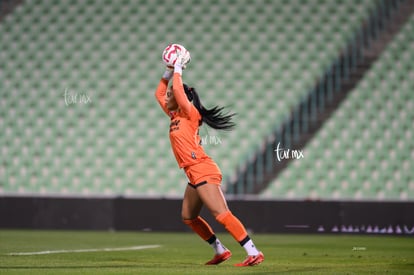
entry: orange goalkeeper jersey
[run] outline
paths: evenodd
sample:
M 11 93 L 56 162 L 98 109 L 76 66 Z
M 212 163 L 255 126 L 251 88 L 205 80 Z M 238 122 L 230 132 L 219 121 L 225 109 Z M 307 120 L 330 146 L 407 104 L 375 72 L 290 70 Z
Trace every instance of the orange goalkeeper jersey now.
M 198 163 L 204 159 L 209 158 L 201 145 L 201 140 L 198 133 L 201 116 L 197 109 L 194 106 L 187 98 L 185 94 L 180 73 L 174 73 L 173 80 L 173 93 L 180 110 L 172 112 L 166 108 L 165 98 L 169 80 L 161 79 L 155 94 L 157 100 L 163 110 L 171 119 L 169 134 L 172 149 L 179 167 L 182 168 Z

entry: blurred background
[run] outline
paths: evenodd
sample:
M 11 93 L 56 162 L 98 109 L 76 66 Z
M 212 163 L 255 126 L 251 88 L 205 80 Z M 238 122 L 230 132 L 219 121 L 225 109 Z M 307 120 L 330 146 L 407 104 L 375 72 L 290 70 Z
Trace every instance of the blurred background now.
M 249 0 L 99 1 L 59 1 L 55 0 L 29 1 L 2 0 L 0 20 L 0 196 L 35 197 L 39 196 L 181 198 L 186 182 L 183 172 L 179 170 L 170 148 L 168 136 L 169 121 L 155 101 L 154 92 L 164 69 L 161 59 L 162 50 L 170 43 L 181 43 L 191 52 L 192 60 L 184 74 L 184 81 L 198 90 L 204 104 L 208 107 L 218 104 L 237 114 L 237 128 L 231 132 L 218 132 L 203 126 L 200 131 L 206 150 L 221 167 L 224 178 L 223 187 L 228 195 L 240 199 L 277 200 L 396 201 L 410 202 L 414 201 L 414 26 L 413 1 L 393 0 L 291 0 Z

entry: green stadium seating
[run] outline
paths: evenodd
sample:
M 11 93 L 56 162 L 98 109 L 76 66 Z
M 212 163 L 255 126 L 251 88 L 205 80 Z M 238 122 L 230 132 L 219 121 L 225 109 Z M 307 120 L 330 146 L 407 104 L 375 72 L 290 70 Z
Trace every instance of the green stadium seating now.
M 357 199 L 380 200 L 413 200 L 414 178 L 413 170 L 409 168 L 414 159 L 413 123 L 414 119 L 414 97 L 413 90 L 414 84 L 413 41 L 414 15 L 392 42 L 359 84 L 311 142 L 304 150 L 305 158 L 293 161 L 281 175 L 271 183 L 269 188 L 260 195 L 264 198 L 282 198 L 287 197 L 295 199 L 309 198 L 314 199 L 341 199 L 348 200 Z M 303 185 L 309 186 L 309 192 L 303 192 Z
M 121 195 L 144 195 L 177 196 L 181 194 L 187 180 L 176 164 L 168 143 L 168 119 L 159 109 L 153 94 L 163 70 L 160 58 L 162 49 L 169 43 L 176 42 L 186 45 L 192 53 L 193 60 L 184 74 L 185 81 L 197 88 L 206 106 L 222 105 L 237 113 L 238 128 L 229 134 L 203 128 L 201 133 L 208 138 L 206 149 L 220 165 L 226 179 L 234 177 L 237 166 L 243 163 L 301 99 L 338 53 L 369 13 L 376 1 L 367 0 L 337 1 L 316 0 L 300 1 L 250 1 L 246 0 L 200 1 L 140 1 L 140 5 L 127 1 L 79 1 L 61 2 L 48 0 L 40 3 L 28 1 L 19 6 L 0 22 L 0 42 L 2 46 L 0 74 L 0 116 L 3 133 L 0 137 L 2 160 L 0 164 L 1 177 L 0 194 Z M 65 102 L 65 90 L 79 97 L 76 102 Z M 78 102 L 81 97 L 89 96 L 93 102 Z M 282 188 L 294 196 L 295 188 Z M 301 193 L 307 194 L 304 183 Z M 311 192 L 316 192 L 317 186 L 313 185 Z

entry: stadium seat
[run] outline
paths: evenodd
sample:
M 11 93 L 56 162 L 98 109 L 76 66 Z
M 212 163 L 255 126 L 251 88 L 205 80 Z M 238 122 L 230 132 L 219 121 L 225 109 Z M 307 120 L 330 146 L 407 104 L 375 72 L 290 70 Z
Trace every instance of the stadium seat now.
M 1 193 L 43 193 L 133 195 L 181 195 L 183 175 L 176 164 L 168 143 L 168 118 L 162 113 L 154 99 L 153 93 L 163 71 L 160 54 L 167 43 L 178 42 L 188 46 L 193 59 L 184 74 L 185 81 L 197 88 L 206 106 L 221 105 L 238 114 L 236 118 L 238 126 L 232 133 L 210 132 L 212 136 L 221 137 L 222 144 L 206 144 L 206 150 L 221 164 L 225 179 L 232 177 L 237 169 L 296 105 L 326 68 L 367 15 L 374 4 L 371 0 L 334 2 L 321 0 L 301 1 L 197 1 L 182 0 L 159 4 L 147 0 L 137 5 L 126 1 L 24 2 L 0 22 L 1 60 L 6 66 L 1 67 L 0 82 L 2 86 L 0 113 L 7 132 L 0 139 L 1 152 L 7 151 L 12 160 L 39 158 L 38 170 L 52 164 L 53 172 L 38 173 L 32 178 L 28 168 L 22 171 L 20 163 L 0 163 L 0 169 L 8 171 Z M 64 93 L 66 89 L 79 96 L 88 95 L 93 100 L 89 103 L 65 102 Z M 296 193 L 290 186 L 290 195 L 309 192 L 305 187 Z M 28 148 L 24 154 L 18 149 L 22 146 Z M 392 55 L 398 54 L 399 48 Z
M 414 148 L 412 122 L 414 118 L 412 89 L 407 87 L 414 87 L 414 79 L 412 75 L 411 49 L 406 45 L 411 45 L 414 22 L 414 15 L 409 21 L 353 91 L 312 140 L 308 146 L 304 148 L 305 158 L 291 163 L 260 197 L 266 198 L 271 197 L 289 197 L 297 199 L 307 198 L 312 195 L 313 199 L 376 200 L 413 200 L 412 194 L 414 173 L 408 168 L 413 159 L 412 148 Z M 299 185 L 288 191 L 284 186 L 292 187 L 292 176 Z M 307 193 L 303 193 L 303 182 L 311 187 Z M 316 183 L 318 188 L 312 189 Z

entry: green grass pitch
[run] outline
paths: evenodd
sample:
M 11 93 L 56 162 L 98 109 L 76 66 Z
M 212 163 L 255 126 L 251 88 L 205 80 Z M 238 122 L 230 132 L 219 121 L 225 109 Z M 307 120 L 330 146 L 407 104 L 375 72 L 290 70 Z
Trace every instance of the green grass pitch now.
M 265 261 L 260 265 L 252 267 L 233 267 L 234 264 L 244 259 L 246 253 L 227 233 L 219 233 L 218 236 L 233 253 L 233 258 L 217 266 L 207 266 L 203 264 L 213 256 L 213 250 L 193 233 L 117 232 L 95 231 L 58 231 L 0 230 L 0 274 L 158 274 L 290 274 L 414 274 L 414 237 L 338 235 L 316 235 L 252 234 L 255 244 L 265 253 Z M 32 255 L 18 254 L 28 252 L 45 253 Z

